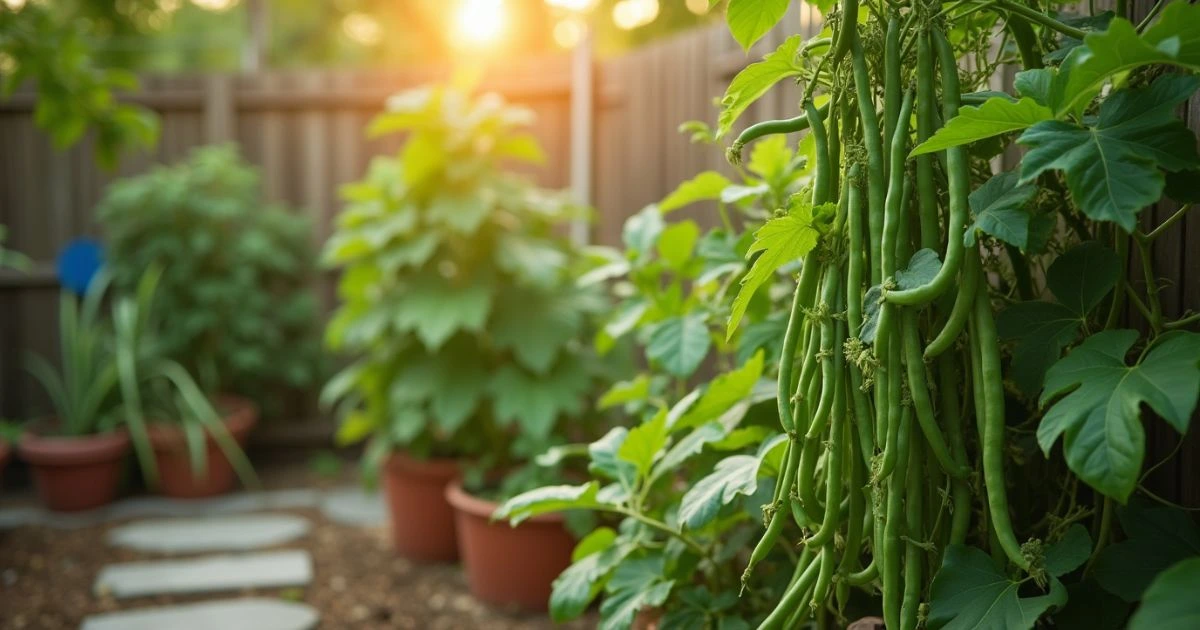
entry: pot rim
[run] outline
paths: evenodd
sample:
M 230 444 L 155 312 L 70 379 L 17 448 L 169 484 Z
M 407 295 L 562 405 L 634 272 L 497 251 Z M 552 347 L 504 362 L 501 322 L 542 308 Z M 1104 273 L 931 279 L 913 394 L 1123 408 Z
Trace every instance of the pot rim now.
M 501 504 L 469 494 L 462 486 L 461 479 L 456 477 L 447 484 L 445 491 L 445 496 L 447 500 L 456 510 L 497 524 L 506 523 L 506 521 L 497 519 L 493 521 L 492 516 Z M 560 524 L 566 522 L 562 512 L 552 512 L 531 517 L 523 521 L 519 526 L 529 523 Z
M 228 410 L 221 417 L 221 421 L 236 440 L 241 441 L 245 436 L 257 423 L 257 407 L 251 400 L 234 395 L 218 395 L 215 400 L 220 404 L 224 404 Z M 147 433 L 153 449 L 174 449 L 183 439 L 183 431 L 177 424 L 159 421 L 147 423 Z M 205 433 L 206 443 L 213 442 L 212 436 Z
M 448 480 L 456 478 L 461 474 L 461 462 L 458 458 L 439 457 L 419 459 L 403 450 L 393 450 L 382 464 L 386 472 L 407 474 L 429 478 Z
M 130 438 L 123 429 L 108 433 L 79 436 L 43 436 L 30 431 L 23 432 L 17 444 L 17 451 L 22 459 L 34 465 L 62 466 L 81 465 L 106 462 L 122 458 L 130 450 Z

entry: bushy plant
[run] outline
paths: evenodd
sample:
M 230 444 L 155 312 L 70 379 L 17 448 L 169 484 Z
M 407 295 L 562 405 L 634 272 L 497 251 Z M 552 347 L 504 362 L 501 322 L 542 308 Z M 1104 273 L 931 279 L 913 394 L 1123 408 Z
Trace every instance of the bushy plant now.
M 586 432 L 591 415 L 586 404 L 604 370 L 580 341 L 593 315 L 606 306 L 599 292 L 577 287 L 572 276 L 581 256 L 561 234 L 564 222 L 579 215 L 561 195 L 541 190 L 502 168 L 504 159 L 540 162 L 543 155 L 531 136 L 519 130 L 530 121 L 529 111 L 507 105 L 493 94 L 473 98 L 454 88 L 434 87 L 399 94 L 370 128 L 376 134 L 407 131 L 407 140 L 397 155 L 376 158 L 364 179 L 343 188 L 347 204 L 324 251 L 325 264 L 342 270 L 338 293 L 341 303 L 326 331 L 329 347 L 353 357 L 353 362 L 329 382 L 321 398 L 343 417 L 339 440 L 349 442 L 372 436 L 369 462 L 395 447 L 420 456 L 469 457 L 483 466 L 507 468 L 536 455 L 573 432 Z
M 663 628 L 742 628 L 765 615 L 787 582 L 779 573 L 765 586 L 739 599 L 737 578 L 745 544 L 757 533 L 773 482 L 782 468 L 786 438 L 775 427 L 775 388 L 765 356 L 778 354 L 788 302 L 784 276 L 755 276 L 744 258 L 758 228 L 809 181 L 809 144 L 794 152 L 781 137 L 759 144 L 735 181 L 713 171 L 701 173 L 626 222 L 623 252 L 594 252 L 599 265 L 580 278 L 583 285 L 613 278 L 613 292 L 624 297 L 595 340 L 601 350 L 620 339 L 633 338 L 646 355 L 646 372 L 613 386 L 598 402 L 600 409 L 619 408 L 640 421 L 633 429 L 618 427 L 593 443 L 552 450 L 544 459 L 582 455 L 593 480 L 578 486 L 549 486 L 518 495 L 501 507 L 497 515 L 516 522 L 545 511 L 580 509 L 594 512 L 607 522 L 579 543 L 574 562 L 555 582 L 549 610 L 557 622 L 579 616 L 598 595 L 603 627 L 629 627 L 640 608 L 651 606 L 661 611 Z M 669 222 L 669 214 L 691 202 L 717 200 L 722 223 L 702 236 L 694 220 Z M 750 325 L 727 339 L 726 323 L 733 308 L 745 308 Z M 748 282 L 765 285 L 752 302 L 738 306 L 735 288 Z M 788 557 L 778 552 L 765 563 L 778 565 Z
M 315 296 L 310 289 L 314 261 L 308 220 L 285 208 L 263 202 L 258 173 L 242 161 L 233 145 L 197 149 L 181 164 L 156 168 L 147 174 L 118 181 L 111 186 L 96 211 L 108 242 L 108 263 L 118 292 L 133 292 L 145 269 L 157 265 L 164 270 L 156 294 L 156 315 L 171 323 L 160 331 L 161 352 L 196 374 L 205 391 L 238 393 L 257 399 L 271 413 L 286 387 L 294 391 L 312 383 L 323 374 Z

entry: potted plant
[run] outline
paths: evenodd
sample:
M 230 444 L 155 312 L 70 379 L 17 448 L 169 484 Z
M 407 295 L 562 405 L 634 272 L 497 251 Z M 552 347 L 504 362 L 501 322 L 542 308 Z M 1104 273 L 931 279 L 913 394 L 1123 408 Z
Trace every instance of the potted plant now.
M 100 264 L 99 246 L 92 241 L 80 240 L 67 247 L 59 258 L 59 278 L 63 287 L 59 304 L 59 331 L 61 372 L 41 356 L 33 355 L 28 358 L 28 369 L 46 391 L 55 409 L 53 417 L 27 424 L 17 443 L 19 455 L 32 466 L 35 483 L 43 503 L 51 509 L 62 511 L 84 510 L 105 505 L 115 497 L 122 470 L 122 461 L 129 450 L 130 442 L 115 411 L 116 364 L 108 346 L 108 334 L 102 312 L 102 300 L 108 284 L 108 274 L 98 272 Z
M 518 129 L 530 119 L 527 111 L 510 107 L 491 94 L 474 99 L 456 89 L 436 87 L 399 94 L 371 127 L 377 133 L 408 131 L 407 141 L 398 156 L 376 158 L 365 179 L 342 190 L 349 203 L 324 251 L 325 263 L 343 270 L 338 292 L 342 302 L 326 330 L 329 346 L 356 358 L 327 385 L 322 397 L 343 419 L 338 439 L 345 443 L 368 438 L 366 468 L 381 468 L 390 505 L 395 546 L 403 554 L 424 561 L 449 561 L 462 553 L 473 591 L 486 600 L 540 603 L 495 588 L 517 585 L 507 574 L 515 563 L 556 567 L 569 561 L 570 544 L 559 520 L 547 525 L 552 534 L 530 536 L 543 549 L 523 551 L 476 541 L 476 534 L 495 535 L 509 529 L 488 524 L 494 498 L 535 476 L 554 472 L 523 465 L 566 435 L 564 421 L 574 417 L 574 431 L 586 432 L 585 399 L 605 368 L 580 340 L 592 315 L 606 305 L 597 291 L 575 287 L 571 271 L 581 258 L 557 230 L 573 212 L 560 196 L 538 189 L 499 167 L 505 158 L 539 161 L 542 155 L 532 138 Z M 507 559 L 498 586 L 488 574 L 490 559 L 479 555 L 490 548 Z M 547 591 L 552 569 L 542 569 L 540 589 Z M 540 552 L 556 553 L 551 561 L 536 560 Z M 446 497 L 459 509 L 455 543 L 456 518 Z
M 165 323 L 154 330 L 156 355 L 176 362 L 195 377 L 207 399 L 215 404 L 228 430 L 242 445 L 258 420 L 259 407 L 270 416 L 304 412 L 303 402 L 286 408 L 281 401 L 306 401 L 305 388 L 323 374 L 315 296 L 309 287 L 314 259 L 309 220 L 287 209 L 263 203 L 258 173 L 241 159 L 233 145 L 195 149 L 185 162 L 113 183 L 96 211 L 108 245 L 108 262 L 117 291 L 133 292 L 146 268 L 156 265 L 162 268 L 154 307 L 156 320 Z M 217 443 L 210 441 L 193 452 L 208 454 L 206 479 L 190 479 L 186 444 L 189 440 L 176 424 L 159 422 L 150 433 L 161 466 L 163 491 L 174 496 L 201 496 L 220 492 L 232 485 L 233 472 L 220 456 Z
M 169 496 L 177 498 L 195 498 L 215 495 L 229 490 L 237 476 L 250 486 L 257 486 L 257 478 L 243 450 L 249 432 L 255 421 L 256 411 L 252 402 L 242 398 L 210 399 L 183 365 L 166 356 L 158 334 L 163 326 L 154 307 L 162 269 L 152 265 L 138 282 L 135 296 L 118 296 L 113 306 L 113 353 L 116 361 L 122 416 L 132 435 L 143 472 L 150 484 Z

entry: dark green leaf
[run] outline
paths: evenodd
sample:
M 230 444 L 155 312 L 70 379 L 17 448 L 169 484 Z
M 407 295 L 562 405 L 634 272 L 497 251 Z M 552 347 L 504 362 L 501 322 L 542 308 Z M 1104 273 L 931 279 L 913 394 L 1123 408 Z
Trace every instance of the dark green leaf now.
M 920 250 L 913 255 L 905 269 L 897 271 L 895 275 L 896 286 L 901 290 L 906 290 L 920 287 L 929 283 L 935 278 L 941 267 L 941 263 L 937 254 L 934 250 L 925 248 Z
M 1018 185 L 1019 173 L 1014 170 L 995 175 L 969 195 L 969 203 L 975 221 L 965 230 L 963 239 L 966 246 L 973 247 L 976 243 L 976 231 L 980 230 L 1025 251 L 1028 244 L 1030 213 L 1024 208 L 1035 194 L 1037 189 L 1032 184 Z
M 694 529 L 701 527 L 713 520 L 723 507 L 741 496 L 753 494 L 757 487 L 757 477 L 761 461 L 759 457 L 747 455 L 733 455 L 718 462 L 714 471 L 694 484 L 681 499 L 678 518 L 685 528 Z
M 1181 559 L 1200 556 L 1200 530 L 1184 511 L 1165 507 L 1148 507 L 1136 502 L 1117 510 L 1122 527 L 1128 537 L 1127 540 L 1104 547 L 1093 566 L 1092 574 L 1103 588 L 1127 602 L 1136 602 L 1158 574 Z
M 609 544 L 597 549 L 588 549 L 586 554 L 581 552 L 592 537 L 590 535 L 577 545 L 573 563 L 554 580 L 549 605 L 551 617 L 554 621 L 560 623 L 576 618 L 583 613 L 603 588 L 611 572 L 633 550 L 633 545 L 625 543 Z M 602 528 L 593 533 L 605 532 L 612 533 L 610 528 Z
M 991 98 L 979 107 L 965 106 L 960 109 L 959 114 L 936 132 L 930 138 L 913 149 L 909 157 L 935 152 L 1002 134 L 1022 130 L 1041 122 L 1051 120 L 1053 116 L 1049 108 L 1036 102 L 1033 98 L 1024 98 L 1014 101 L 1004 98 Z
M 665 579 L 665 557 L 660 553 L 640 558 L 627 559 L 618 565 L 605 588 L 606 595 L 600 607 L 601 619 L 599 630 L 627 630 L 640 610 L 647 607 L 659 606 L 665 602 L 674 585 L 674 581 Z
M 1091 555 L 1092 549 L 1092 541 L 1086 528 L 1077 523 L 1069 528 L 1062 539 L 1050 546 L 1045 552 L 1044 565 L 1048 574 L 1055 577 L 1061 577 L 1073 571 L 1083 565 Z
M 1141 404 L 1146 404 L 1181 433 L 1185 432 L 1200 393 L 1200 334 L 1181 331 L 1164 335 L 1132 366 L 1126 365 L 1126 356 L 1139 334 L 1133 330 L 1102 331 L 1087 339 L 1048 370 L 1041 405 L 1057 399 L 1044 416 L 1037 431 L 1038 443 L 1047 455 L 1061 434 L 1064 438 L 1064 452 L 1069 466 L 1080 478 L 1099 491 L 1122 502 L 1126 500 L 1136 484 L 1144 456 L 1145 433 L 1141 423 Z
M 1177 563 L 1156 577 L 1146 590 L 1141 605 L 1130 620 L 1130 630 L 1191 630 L 1200 626 L 1200 598 L 1196 589 L 1200 582 L 1200 558 L 1190 558 Z
M 1040 122 L 1024 132 L 1017 141 L 1030 147 L 1022 161 L 1022 182 L 1031 182 L 1045 170 L 1062 170 L 1075 203 L 1092 219 L 1116 222 L 1129 232 L 1134 229 L 1138 211 L 1159 199 L 1165 186 L 1161 168 L 1171 172 L 1200 166 L 1195 137 L 1174 114 L 1175 108 L 1190 97 L 1200 85 L 1200 76 L 1165 75 L 1146 88 L 1118 91 L 1101 105 L 1097 123 L 1085 127 L 1058 120 Z
M 1032 628 L 1039 617 L 1053 607 L 1065 605 L 1067 599 L 1067 589 L 1054 577 L 1050 577 L 1050 592 L 1032 597 L 1020 597 L 1019 590 L 1021 583 L 1013 581 L 997 569 L 988 555 L 979 549 L 958 545 L 950 545 L 946 550 L 941 568 L 935 576 L 931 587 L 928 626 L 932 630 L 943 628 L 950 630 L 977 629 L 1020 630 Z

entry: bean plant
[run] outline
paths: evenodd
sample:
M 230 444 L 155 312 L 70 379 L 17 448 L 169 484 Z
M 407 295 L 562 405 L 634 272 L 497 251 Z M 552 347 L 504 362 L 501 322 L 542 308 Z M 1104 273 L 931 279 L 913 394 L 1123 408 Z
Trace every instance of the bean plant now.
M 780 470 L 764 503 L 764 529 L 744 555 L 738 590 L 747 598 L 785 584 L 766 609 L 745 619 L 761 628 L 790 628 L 879 614 L 888 628 L 1156 627 L 1196 615 L 1195 585 L 1200 582 L 1200 531 L 1189 515 L 1145 486 L 1146 477 L 1163 462 L 1147 462 L 1146 427 L 1161 422 L 1185 434 L 1200 393 L 1200 316 L 1165 312 L 1154 267 L 1156 240 L 1179 227 L 1197 196 L 1198 140 L 1176 113 L 1200 86 L 1200 7 L 1184 2 L 1157 2 L 1141 20 L 1131 20 L 1126 6 L 1074 15 L 1025 0 L 930 2 L 817 1 L 826 29 L 808 41 L 796 34 L 731 80 L 715 128 L 696 131 L 730 144 L 726 156 L 736 165 L 753 144 L 780 133 L 806 132 L 814 147 L 811 182 L 779 204 L 746 251 L 751 260 L 729 314 L 726 337 L 737 335 L 745 317 L 738 305 L 751 303 L 769 279 L 799 263 L 778 356 L 776 398 L 781 439 L 764 437 L 756 463 L 763 466 L 778 439 Z M 611 575 L 592 571 L 607 592 L 601 611 L 640 575 L 672 576 L 636 583 L 644 604 L 672 612 L 699 578 L 673 574 L 668 546 L 661 562 L 645 551 L 633 561 L 656 564 L 639 573 L 624 559 Z M 617 492 L 592 484 L 534 492 L 507 505 L 511 518 L 570 508 L 640 512 Z M 785 16 L 789 0 L 730 0 L 726 17 L 734 37 L 748 49 Z M 785 79 L 803 86 L 796 118 L 752 123 L 734 137 L 735 124 L 751 103 Z M 681 443 L 667 437 L 617 455 L 617 460 L 654 469 Z M 677 540 L 700 534 L 684 517 L 663 524 Z M 995 91 L 988 82 L 1004 67 L 1019 68 L 1009 89 Z M 1179 209 L 1159 222 L 1143 210 L 1156 203 Z M 611 627 L 628 627 L 633 617 L 604 615 Z M 609 566 L 612 546 L 593 562 Z M 708 626 L 728 623 L 714 614 Z

